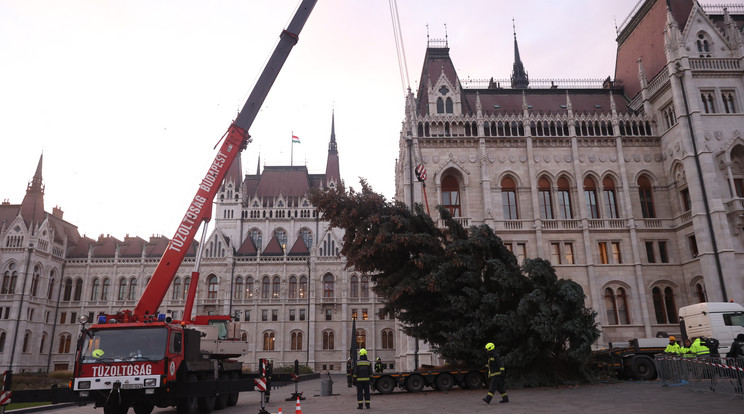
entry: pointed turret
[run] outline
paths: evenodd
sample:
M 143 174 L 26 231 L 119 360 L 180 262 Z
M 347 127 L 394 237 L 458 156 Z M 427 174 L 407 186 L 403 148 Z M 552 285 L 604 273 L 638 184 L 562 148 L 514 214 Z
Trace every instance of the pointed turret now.
M 339 162 L 337 146 L 335 134 L 335 109 L 332 113 L 332 119 L 331 134 L 328 152 L 325 177 L 327 186 L 331 187 L 329 185 L 334 182 L 334 186 L 338 185 L 340 181 Z
M 513 21 L 514 37 L 514 56 L 513 71 L 511 77 L 511 84 L 512 88 L 517 89 L 524 89 L 528 88 L 529 82 L 528 75 L 521 60 L 519 53 L 515 26 Z
M 39 223 L 43 221 L 45 217 L 43 195 L 44 197 L 44 189 L 42 175 L 43 153 L 40 157 L 35 173 L 31 181 L 28 185 L 26 194 L 21 205 L 20 213 L 25 223 L 31 231 L 33 233 Z

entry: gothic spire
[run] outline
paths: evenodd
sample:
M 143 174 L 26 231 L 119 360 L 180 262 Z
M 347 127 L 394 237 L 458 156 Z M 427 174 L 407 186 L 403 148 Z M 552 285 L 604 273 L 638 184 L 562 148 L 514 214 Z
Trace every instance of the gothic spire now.
M 331 133 L 326 168 L 326 185 L 329 187 L 338 185 L 340 182 L 339 159 L 335 135 L 335 108 L 332 113 L 332 120 Z
M 529 83 L 528 76 L 520 57 L 518 47 L 515 25 L 513 20 L 514 46 L 514 56 L 513 71 L 511 77 L 511 84 L 512 88 L 517 89 L 524 89 L 528 88 Z
M 31 181 L 28 185 L 26 194 L 22 202 L 20 212 L 26 224 L 31 230 L 32 234 L 35 231 L 36 225 L 40 224 L 45 218 L 44 205 L 44 189 L 42 175 L 43 153 L 40 157 L 35 173 Z

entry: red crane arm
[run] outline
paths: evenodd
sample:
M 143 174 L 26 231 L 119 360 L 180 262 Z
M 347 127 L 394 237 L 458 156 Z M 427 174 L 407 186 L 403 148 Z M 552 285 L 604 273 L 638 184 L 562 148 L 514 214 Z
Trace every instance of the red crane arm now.
M 229 129 L 226 137 L 185 214 L 174 236 L 171 240 L 133 312 L 123 311 L 125 319 L 141 320 L 145 317 L 156 313 L 200 226 L 211 218 L 212 203 L 231 164 L 248 143 L 248 131 L 287 57 L 298 40 L 298 36 L 318 0 L 303 0 L 286 29 L 281 33 L 279 41 L 236 120 Z
M 248 142 L 248 132 L 232 124 L 224 141 L 205 176 L 200 183 L 197 191 L 179 225 L 174 236 L 170 241 L 164 253 L 134 311 L 134 315 L 140 318 L 144 316 L 154 314 L 160 305 L 174 277 L 194 239 L 197 232 L 203 222 L 209 221 L 211 217 L 212 203 L 230 166 Z

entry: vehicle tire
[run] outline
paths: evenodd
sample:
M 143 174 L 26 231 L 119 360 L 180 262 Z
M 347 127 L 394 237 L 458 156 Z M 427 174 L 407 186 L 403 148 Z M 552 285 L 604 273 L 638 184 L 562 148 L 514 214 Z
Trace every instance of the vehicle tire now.
M 392 393 L 395 387 L 395 382 L 392 377 L 386 376 L 382 376 L 377 380 L 375 384 L 375 388 L 382 394 L 388 394 Z
M 448 373 L 442 373 L 437 376 L 435 380 L 435 384 L 436 388 L 440 391 L 450 391 L 454 384 L 454 379 L 452 375 Z
M 228 394 L 226 403 L 228 407 L 234 406 L 237 405 L 239 397 L 239 392 L 234 392 Z M 238 373 L 234 372 L 229 375 L 230 379 L 234 380 L 239 378 L 239 377 Z
M 469 389 L 478 389 L 482 387 L 484 379 L 481 373 L 476 371 L 471 371 L 466 374 L 465 379 L 465 387 Z
M 218 393 L 215 399 L 214 409 L 219 410 L 224 409 L 227 405 L 227 401 L 229 394 L 222 392 L 223 393 Z M 225 381 L 229 379 L 228 374 L 224 373 L 219 375 L 219 381 Z
M 198 410 L 197 397 L 190 396 L 192 397 L 183 397 L 178 399 L 176 407 L 177 409 L 177 414 L 197 414 Z M 185 378 L 185 382 L 197 382 L 197 377 L 193 374 L 187 374 Z
M 418 374 L 412 374 L 407 378 L 406 383 L 406 388 L 408 392 L 414 393 L 423 391 L 425 385 L 425 381 L 423 377 Z
M 654 362 L 651 358 L 647 356 L 639 355 L 634 357 L 631 363 L 633 376 L 637 379 L 642 380 L 652 380 L 656 378 L 657 374 Z
M 125 414 L 127 413 L 129 408 L 127 404 L 124 404 L 120 405 L 112 405 L 104 406 L 104 414 Z
M 210 414 L 214 410 L 217 397 L 217 393 L 210 394 L 212 395 L 201 396 L 197 398 L 197 402 L 198 412 L 201 414 Z M 211 374 L 201 379 L 207 381 L 212 380 Z
M 149 402 L 140 402 L 134 404 L 133 407 L 135 414 L 151 414 L 154 408 L 154 404 Z

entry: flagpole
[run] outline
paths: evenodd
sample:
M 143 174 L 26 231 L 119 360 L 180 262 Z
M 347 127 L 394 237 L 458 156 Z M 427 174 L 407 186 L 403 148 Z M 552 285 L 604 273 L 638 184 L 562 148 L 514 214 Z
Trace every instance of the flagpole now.
M 291 159 L 290 166 L 293 166 L 293 154 L 294 140 L 292 137 L 291 144 Z M 293 131 L 291 133 L 292 136 L 294 136 Z

